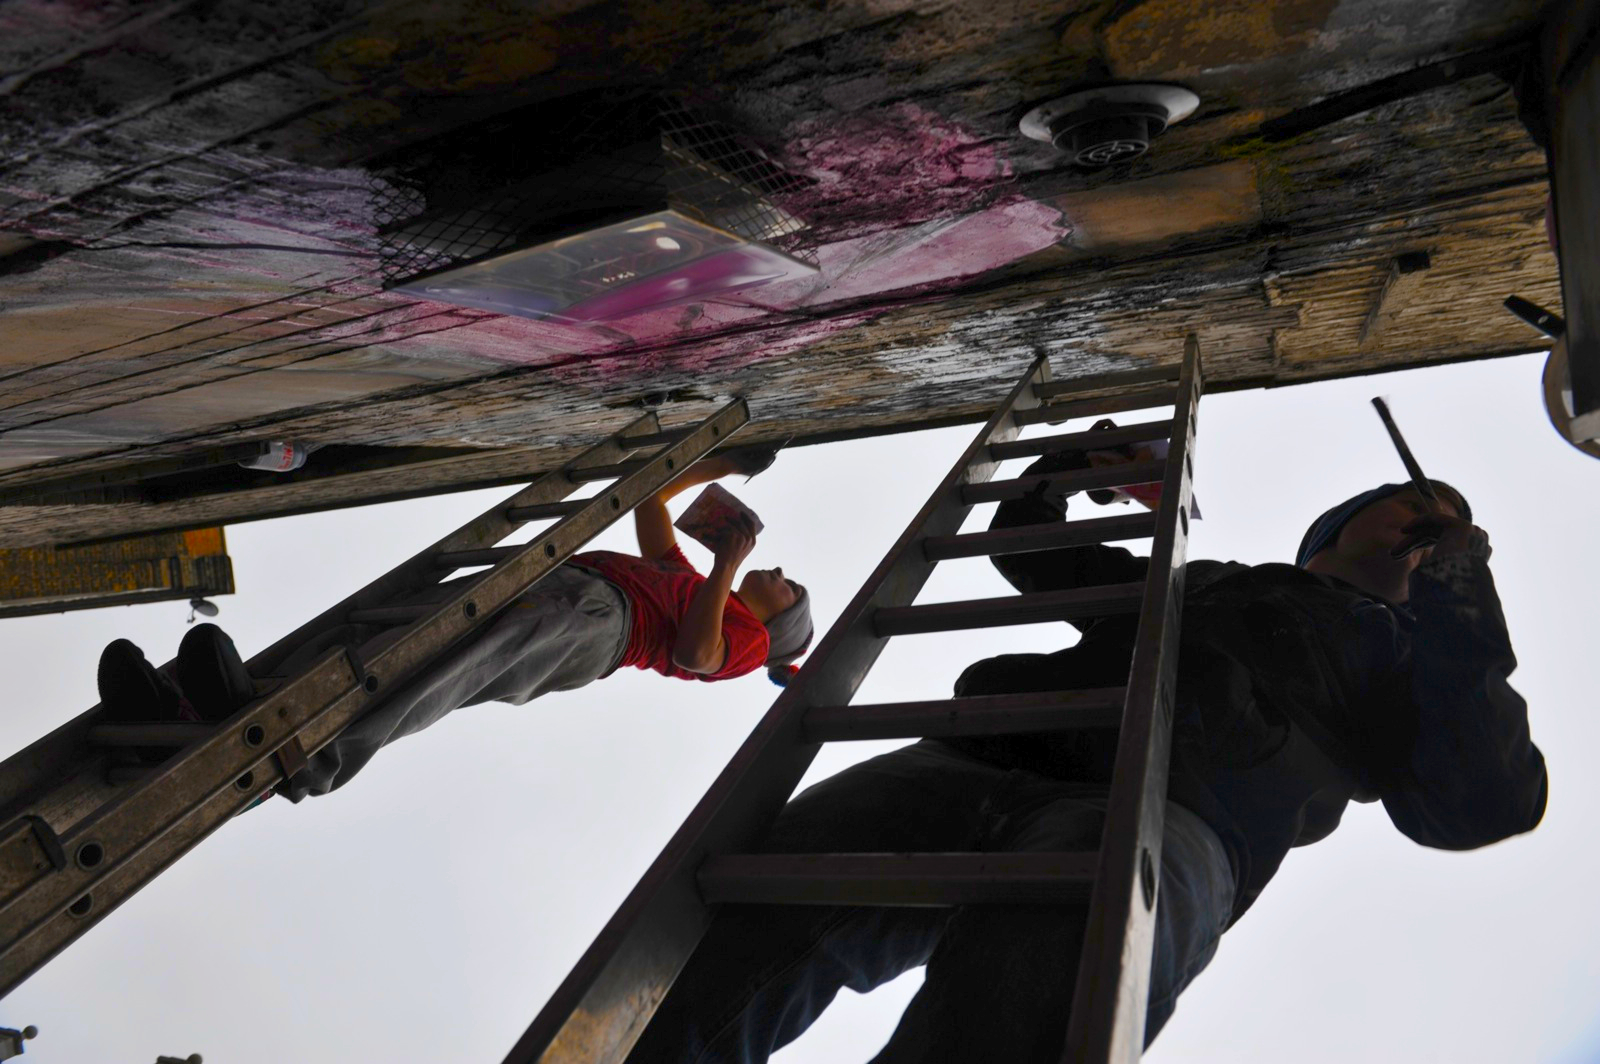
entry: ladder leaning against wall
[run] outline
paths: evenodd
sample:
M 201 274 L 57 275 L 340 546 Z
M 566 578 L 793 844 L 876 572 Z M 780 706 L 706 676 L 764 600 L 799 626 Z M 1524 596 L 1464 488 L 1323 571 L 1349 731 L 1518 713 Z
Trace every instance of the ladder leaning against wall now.
M 1047 360 L 1039 359 L 990 419 L 714 784 L 507 1057 L 506 1064 L 622 1064 L 721 904 L 940 905 L 1072 902 L 1089 898 L 1087 930 L 1062 1061 L 1076 1064 L 1135 1061 L 1142 1050 L 1161 846 L 1191 490 L 1196 408 L 1201 391 L 1198 341 L 1189 337 L 1181 364 L 1084 380 L 1051 382 Z M 752 852 L 825 741 L 1021 733 L 1109 726 L 1120 728 L 1103 838 L 1098 852 L 943 854 L 761 854 Z M 913 634 L 1137 613 L 1137 636 L 1126 687 L 871 705 L 849 702 L 889 638 Z M 1146 581 L 942 604 L 912 604 L 937 561 L 1148 537 L 1154 543 Z M 959 534 L 972 505 L 1021 497 L 1045 481 L 1057 492 L 1161 483 L 1160 504 L 1155 512 Z M 1169 441 L 1166 459 L 992 481 L 1001 460 L 1159 440 Z M 1016 438 L 1024 426 L 1171 405 L 1173 419 L 1023 441 Z M 1086 393 L 1157 383 L 1163 385 L 1109 398 L 1082 399 Z
M 502 502 L 313 619 L 245 664 L 257 687 L 257 698 L 223 722 L 106 723 L 96 706 L 0 764 L 0 996 L 8 992 L 222 824 L 290 774 L 350 723 L 446 653 L 611 525 L 730 437 L 750 419 L 745 401 L 737 399 L 691 427 L 664 430 L 650 413 Z M 303 668 L 291 663 L 293 652 L 354 624 L 377 633 L 358 645 L 333 646 Z M 526 524 L 555 521 L 523 545 L 497 546 Z M 568 499 L 584 484 L 609 480 L 591 498 Z M 420 597 L 434 599 L 425 605 L 397 604 Z

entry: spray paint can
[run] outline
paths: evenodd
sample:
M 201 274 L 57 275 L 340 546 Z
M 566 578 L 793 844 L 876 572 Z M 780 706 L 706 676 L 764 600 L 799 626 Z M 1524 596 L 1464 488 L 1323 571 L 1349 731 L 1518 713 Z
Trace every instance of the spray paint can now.
M 294 471 L 305 465 L 312 447 L 300 441 L 273 441 L 260 444 L 261 452 L 256 458 L 237 463 L 244 468 L 282 473 Z

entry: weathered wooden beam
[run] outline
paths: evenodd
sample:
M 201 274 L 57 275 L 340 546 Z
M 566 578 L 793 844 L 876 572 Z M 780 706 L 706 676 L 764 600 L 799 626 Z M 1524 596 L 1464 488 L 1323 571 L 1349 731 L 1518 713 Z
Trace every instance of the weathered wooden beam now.
M 184 532 L 134 536 L 87 547 L 41 547 L 0 549 L 0 618 L 156 601 L 189 599 L 234 593 L 233 575 L 221 527 Z

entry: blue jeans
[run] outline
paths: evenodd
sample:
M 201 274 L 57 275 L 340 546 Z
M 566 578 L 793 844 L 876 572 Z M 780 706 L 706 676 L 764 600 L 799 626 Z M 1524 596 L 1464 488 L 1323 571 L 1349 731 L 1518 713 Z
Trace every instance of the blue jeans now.
M 927 978 L 873 1064 L 1057 1063 L 1063 1046 L 1085 923 L 1085 905 L 970 905 L 951 909 L 784 906 L 724 906 L 639 1042 L 629 1062 L 688 1064 L 758 1064 L 806 1030 L 844 986 L 862 993 L 924 964 Z M 1104 817 L 1105 789 L 1002 768 L 958 753 L 938 741 L 926 740 L 858 764 L 808 789 L 787 804 L 762 848 L 767 852 L 1064 851 L 1097 848 Z M 1177 995 L 1212 958 L 1233 906 L 1234 878 L 1221 844 L 1206 825 L 1183 807 L 1167 803 L 1146 1036 L 1147 1045 L 1174 1011 Z

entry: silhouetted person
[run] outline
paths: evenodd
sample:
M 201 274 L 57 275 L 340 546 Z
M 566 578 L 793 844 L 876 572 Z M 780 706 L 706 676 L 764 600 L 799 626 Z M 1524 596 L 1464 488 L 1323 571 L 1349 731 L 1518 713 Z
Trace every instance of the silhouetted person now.
M 1257 898 L 1291 847 L 1319 841 L 1335 829 L 1348 802 L 1381 800 L 1396 827 L 1423 846 L 1468 850 L 1532 829 L 1542 817 L 1547 792 L 1543 757 L 1530 741 L 1525 703 L 1506 681 L 1515 663 L 1488 563 L 1489 543 L 1460 494 L 1439 482 L 1444 512 L 1432 513 L 1410 485 L 1383 485 L 1332 508 L 1308 530 L 1293 565 L 1189 562 L 1146 1035 L 1153 1040 L 1174 1009 L 1177 996 L 1211 959 L 1221 935 Z M 862 993 L 924 963 L 927 977 L 875 1064 L 1056 1064 L 1063 1046 L 1083 937 L 1085 906 L 978 905 L 944 909 L 724 905 L 629 1061 L 755 1064 L 800 1035 L 845 986 Z M 766 852 L 1082 851 L 1098 846 L 1117 737 L 1110 731 L 1084 731 L 923 741 L 853 766 L 792 798 L 763 844 Z M 968 666 L 954 686 L 961 697 L 1125 684 L 1137 619 L 1125 616 L 1080 623 L 1081 641 L 1057 653 L 1003 655 Z M 1039 592 L 1143 580 L 1149 560 L 1102 544 L 996 557 L 994 564 L 1020 592 Z M 1064 520 L 1067 503 L 1043 490 L 999 507 L 993 529 Z M 1070 452 L 1041 458 L 1029 474 L 1091 465 L 1084 453 Z

